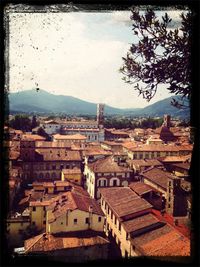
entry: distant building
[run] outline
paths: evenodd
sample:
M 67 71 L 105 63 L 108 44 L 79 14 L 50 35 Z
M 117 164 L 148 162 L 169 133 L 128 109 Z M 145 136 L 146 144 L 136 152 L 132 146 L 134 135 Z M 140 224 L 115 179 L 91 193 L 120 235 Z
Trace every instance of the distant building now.
M 61 173 L 62 169 L 71 169 L 76 167 L 81 168 L 82 161 L 81 156 L 79 151 L 73 151 L 63 148 L 45 149 L 47 148 L 36 148 L 35 141 L 31 140 L 23 140 L 20 144 L 20 158 L 23 171 L 22 178 L 28 181 L 44 180 L 48 181 L 59 180 L 61 179 Z
M 104 123 L 104 104 L 97 104 L 97 123 L 100 129 L 103 125 Z
M 45 121 L 39 125 L 45 130 L 45 132 L 50 135 L 57 133 L 59 133 L 61 126 L 62 125 L 57 122 L 53 120 L 48 120 L 50 121 Z
M 160 128 L 156 129 L 156 131 L 155 132 L 160 135 L 160 139 L 164 142 L 166 143 L 174 141 L 178 140 L 177 139 L 174 135 L 172 131 L 170 129 L 171 124 L 170 121 L 171 118 L 170 115 L 164 115 L 164 120 L 163 124 Z

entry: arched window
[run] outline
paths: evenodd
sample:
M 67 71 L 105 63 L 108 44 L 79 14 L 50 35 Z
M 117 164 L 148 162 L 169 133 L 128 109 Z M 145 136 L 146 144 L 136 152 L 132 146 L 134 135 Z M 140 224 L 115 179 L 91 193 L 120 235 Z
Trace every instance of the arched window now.
M 45 176 L 46 179 L 49 179 L 50 178 L 50 174 L 47 172 Z
M 103 186 L 107 186 L 107 182 L 105 178 L 102 179 L 101 177 L 98 181 L 97 185 L 100 187 Z
M 120 184 L 120 180 L 117 178 L 113 178 L 111 179 L 110 180 L 110 186 L 119 186 Z

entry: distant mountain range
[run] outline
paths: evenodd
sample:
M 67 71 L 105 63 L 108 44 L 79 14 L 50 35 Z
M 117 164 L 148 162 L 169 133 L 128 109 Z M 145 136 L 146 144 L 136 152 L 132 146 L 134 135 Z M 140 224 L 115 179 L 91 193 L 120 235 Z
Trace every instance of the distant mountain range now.
M 88 102 L 71 96 L 57 95 L 52 94 L 45 91 L 41 89 L 37 90 L 35 89 L 13 93 L 9 93 L 9 104 L 10 112 L 17 112 L 34 113 L 32 112 L 43 114 L 62 113 L 72 115 L 95 115 L 96 113 L 97 104 Z M 181 110 L 174 107 L 170 104 L 172 98 L 177 98 L 177 96 L 173 96 L 157 102 L 144 108 L 138 108 L 120 109 L 105 105 L 105 114 L 110 115 L 121 115 L 144 116 L 162 116 L 165 114 L 169 114 L 174 117 L 189 118 L 189 110 Z

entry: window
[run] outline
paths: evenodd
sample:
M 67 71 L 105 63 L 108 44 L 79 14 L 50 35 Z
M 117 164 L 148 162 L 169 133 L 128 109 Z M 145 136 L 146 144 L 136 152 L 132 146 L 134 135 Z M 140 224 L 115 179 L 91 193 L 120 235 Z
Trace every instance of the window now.
M 168 201 L 170 202 L 171 199 L 169 195 Z
M 172 205 L 168 204 L 168 208 L 172 207 L 170 206 Z
M 61 225 L 63 225 L 63 222 L 61 222 Z
M 113 180 L 113 186 L 116 186 L 117 184 L 117 180 Z
M 35 221 L 32 221 L 32 225 L 35 225 Z
M 126 235 L 126 240 L 128 240 L 128 236 L 129 237 L 127 232 Z
M 44 226 L 46 224 L 46 220 L 44 220 L 43 222 Z
M 52 169 L 55 170 L 56 170 L 56 165 L 52 165 Z
M 75 217 L 74 222 L 74 224 L 77 224 L 77 220 L 78 221 Z
M 60 166 L 60 170 L 62 170 L 64 167 L 62 163 Z
M 98 220 L 98 222 L 101 222 L 101 218 L 102 219 L 99 215 Z
M 115 226 L 117 224 L 117 220 L 116 215 L 114 220 Z
M 36 207 L 33 207 L 33 211 L 36 211 Z
M 89 224 L 89 217 L 85 218 L 85 223 L 88 224 Z
M 171 186 L 171 181 L 169 181 L 169 186 Z

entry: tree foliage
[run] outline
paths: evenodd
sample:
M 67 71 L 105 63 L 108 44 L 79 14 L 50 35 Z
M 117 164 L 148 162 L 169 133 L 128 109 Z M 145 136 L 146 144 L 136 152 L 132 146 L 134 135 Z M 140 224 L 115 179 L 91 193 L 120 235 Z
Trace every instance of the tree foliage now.
M 174 94 L 179 95 L 184 99 L 190 99 L 191 93 L 191 46 L 192 24 L 192 13 L 188 11 L 187 13 L 182 13 L 180 17 L 181 18 L 180 27 L 172 28 L 172 20 L 167 13 L 161 18 L 158 17 L 153 10 L 149 9 L 142 14 L 136 9 L 132 9 L 131 12 L 132 28 L 134 35 L 138 38 L 138 42 L 132 44 L 128 52 L 126 57 L 123 58 L 123 65 L 120 70 L 124 75 L 123 79 L 124 79 L 126 83 L 133 84 L 134 89 L 138 91 L 148 102 L 154 97 L 160 84 L 166 84 L 169 91 Z M 172 104 L 179 107 L 183 106 L 181 103 L 174 100 Z
M 21 115 L 19 114 L 15 116 L 10 122 L 10 127 L 15 129 L 18 130 L 27 131 L 31 131 L 31 121 L 28 116 L 24 115 Z
M 32 118 L 31 127 L 32 129 L 38 126 L 39 126 L 39 124 L 35 115 L 34 114 Z
M 160 119 L 148 117 L 148 118 L 141 120 L 137 120 L 135 121 L 131 119 L 127 118 L 114 118 L 110 117 L 112 118 L 106 118 L 104 124 L 105 128 L 109 128 L 122 129 L 128 128 L 132 129 L 139 128 L 145 128 L 143 129 L 149 128 L 153 128 L 153 129 L 157 128 L 161 126 L 163 122 L 163 120 L 161 117 Z
M 37 134 L 46 138 L 46 140 L 50 140 L 50 137 L 42 127 L 39 127 L 37 131 Z

